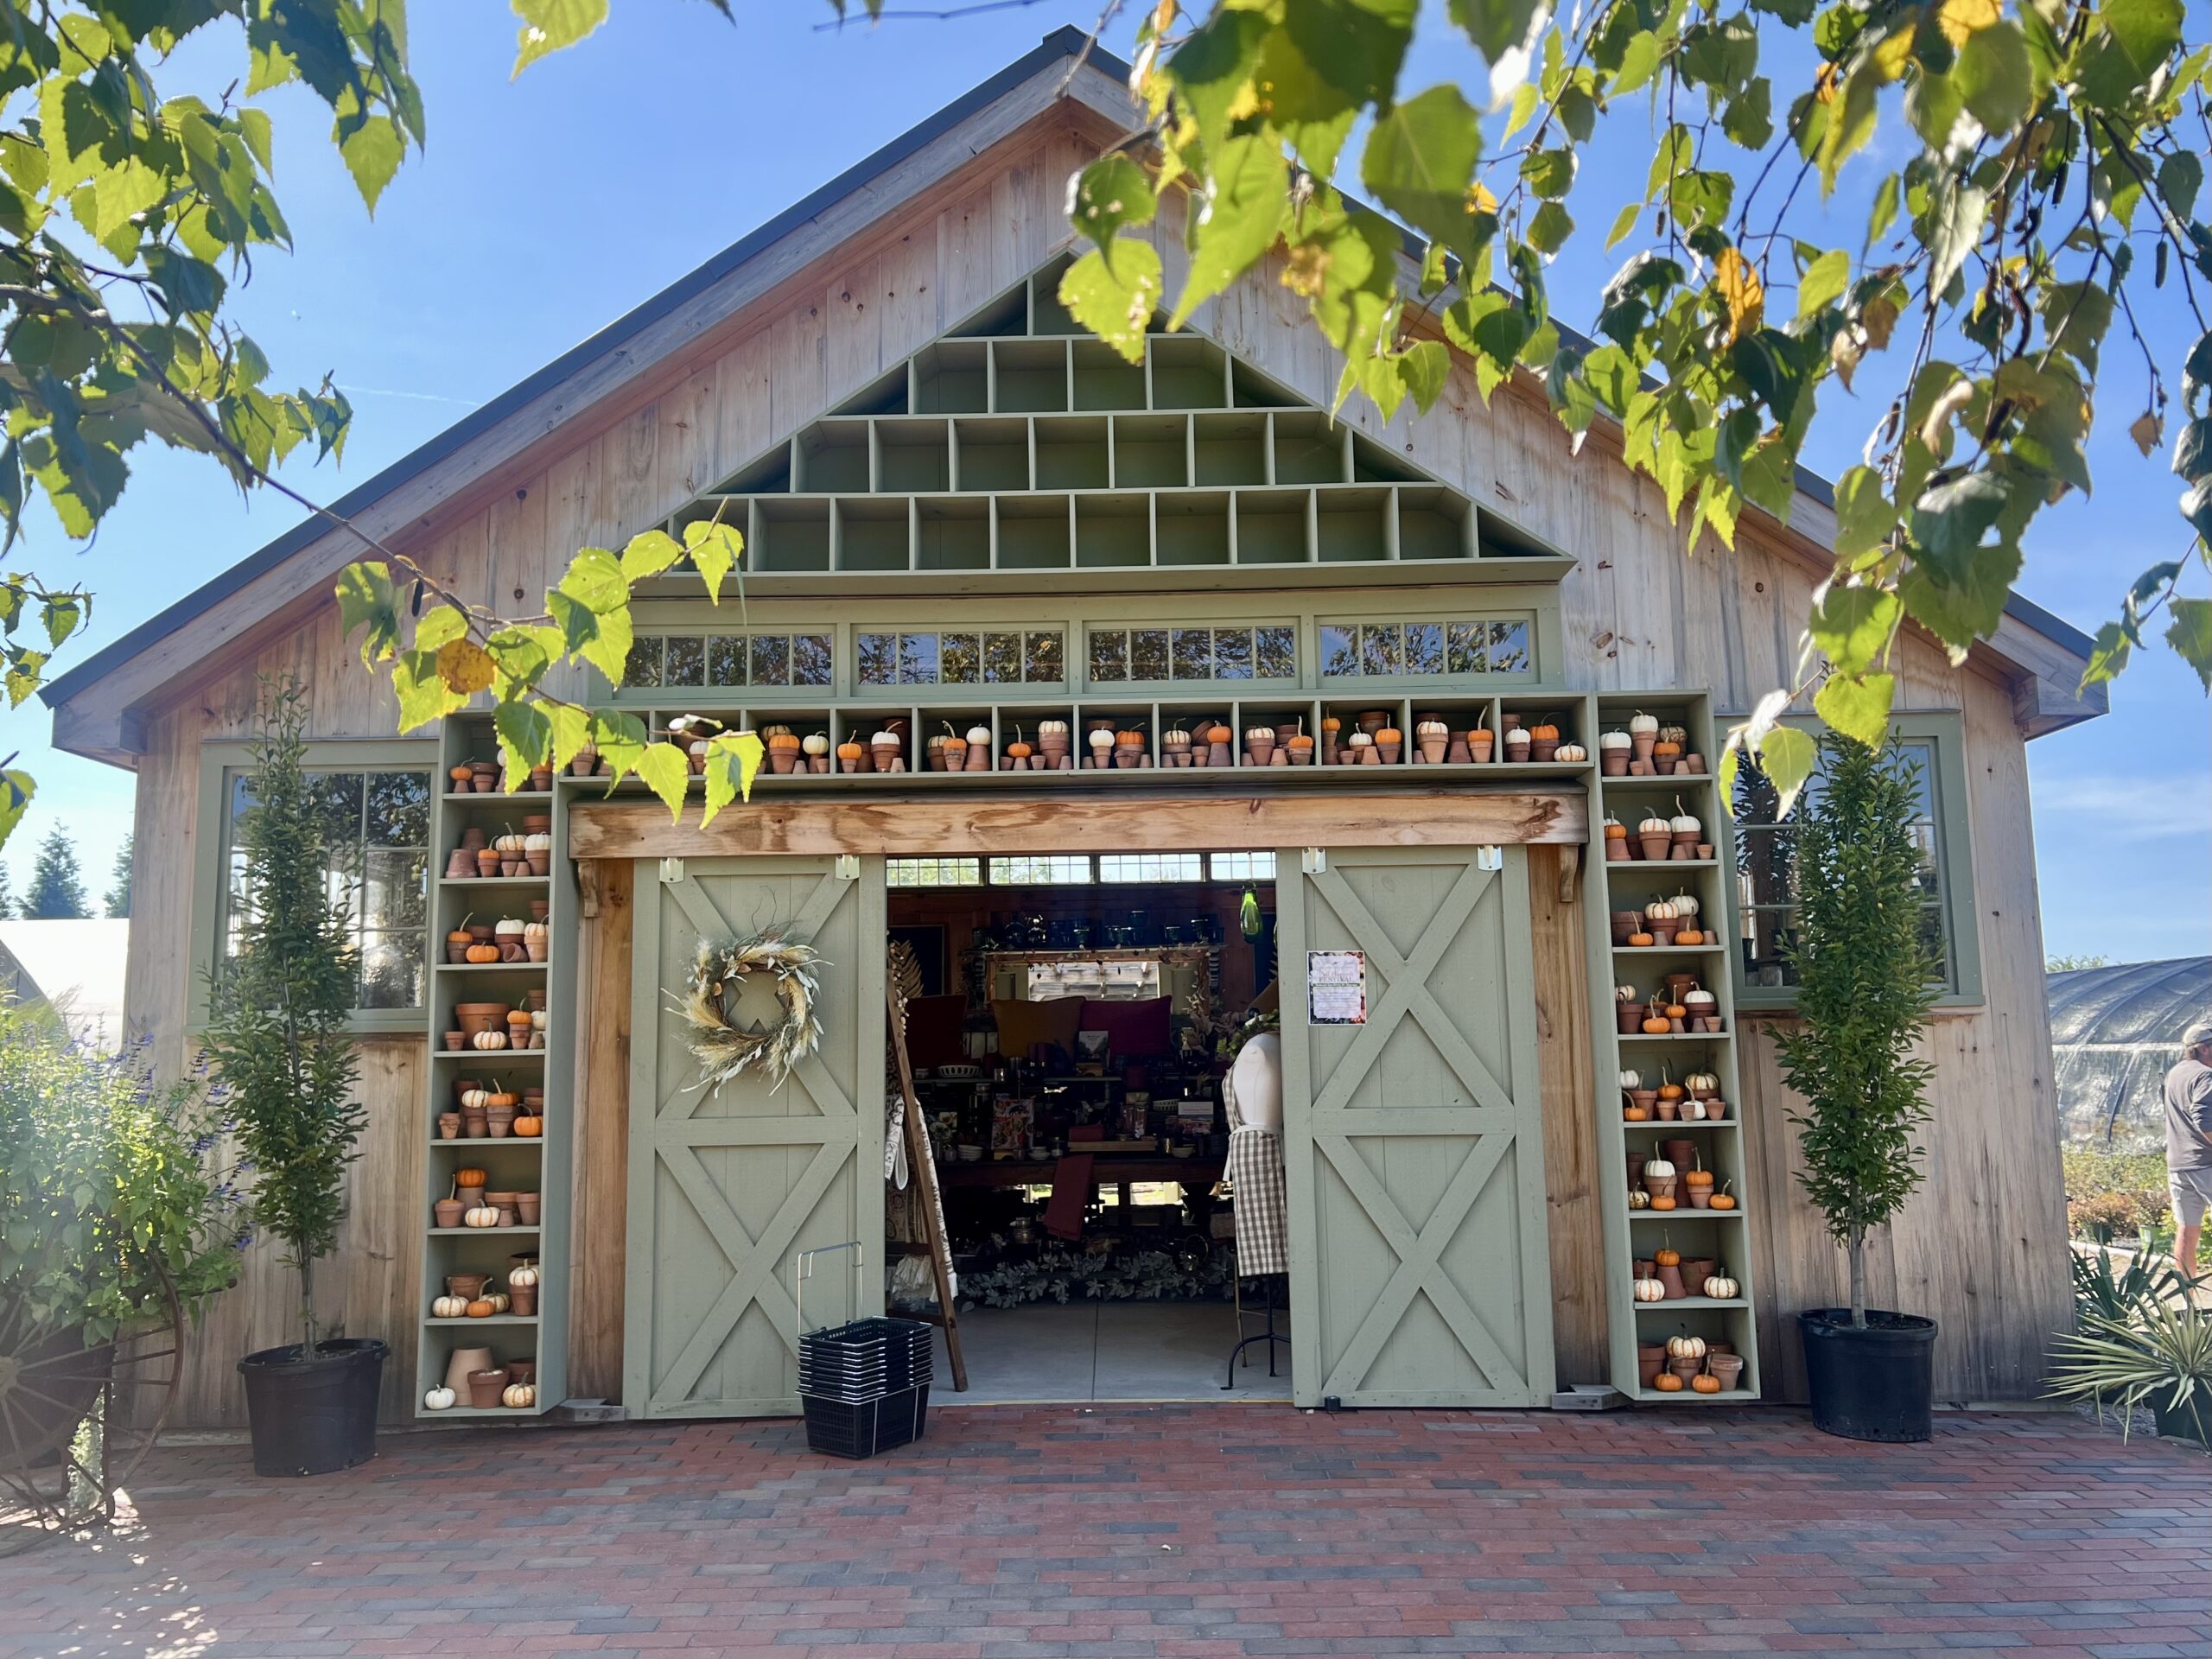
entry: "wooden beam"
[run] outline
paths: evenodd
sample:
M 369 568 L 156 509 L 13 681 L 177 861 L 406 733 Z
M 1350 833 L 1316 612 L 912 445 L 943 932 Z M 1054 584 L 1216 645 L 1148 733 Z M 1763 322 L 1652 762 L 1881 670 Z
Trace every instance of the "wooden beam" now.
M 658 804 L 637 801 L 575 804 L 568 813 L 569 855 L 580 859 L 853 854 L 896 855 L 1048 854 L 1072 849 L 1151 852 L 1249 848 L 1583 843 L 1589 831 L 1586 805 L 1580 790 L 1547 789 L 1500 792 L 1429 790 L 1345 794 L 1314 789 L 1269 794 L 1228 788 L 1219 791 L 1001 798 L 902 798 L 770 800 L 727 810 L 707 826 L 690 817 L 677 822 Z

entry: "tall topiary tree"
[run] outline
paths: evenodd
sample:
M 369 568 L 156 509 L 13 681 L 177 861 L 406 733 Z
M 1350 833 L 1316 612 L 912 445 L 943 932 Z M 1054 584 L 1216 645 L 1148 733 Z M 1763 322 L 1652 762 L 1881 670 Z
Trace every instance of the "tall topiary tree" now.
M 302 1357 L 314 1357 L 318 1347 L 313 1264 L 334 1247 L 343 1209 L 343 1179 L 366 1117 L 354 1094 L 356 1053 L 349 1027 L 356 999 L 357 959 L 344 912 L 329 901 L 323 831 L 303 766 L 307 700 L 297 680 L 264 681 L 251 753 L 252 805 L 239 826 L 245 857 L 242 925 L 235 957 L 213 977 L 207 1046 L 227 1088 L 245 1160 L 251 1170 L 253 1221 L 281 1242 L 300 1277 Z
M 1920 857 L 1914 838 L 1916 766 L 1891 739 L 1873 748 L 1830 732 L 1821 739 L 1821 783 L 1801 802 L 1796 841 L 1800 926 L 1788 950 L 1798 980 L 1798 1024 L 1777 1033 L 1783 1077 L 1806 1103 L 1790 1116 L 1802 1133 L 1800 1183 L 1848 1255 L 1852 1325 L 1866 1325 L 1864 1253 L 1866 1234 L 1892 1218 L 1923 1179 L 1916 1132 L 1926 1116 L 1925 1091 L 1934 1068 L 1914 1055 L 1935 995 L 1936 963 L 1921 933 Z

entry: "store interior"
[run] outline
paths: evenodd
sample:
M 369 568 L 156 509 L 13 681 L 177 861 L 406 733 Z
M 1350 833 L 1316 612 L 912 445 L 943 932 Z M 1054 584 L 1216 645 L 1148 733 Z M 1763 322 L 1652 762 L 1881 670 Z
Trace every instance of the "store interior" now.
M 969 1402 L 1289 1398 L 1289 1346 L 1264 1333 L 1287 1335 L 1287 1279 L 1282 1266 L 1273 854 L 1224 851 L 894 859 L 889 862 L 887 921 L 893 950 L 912 951 L 904 1037 L 957 1289 L 954 1316 L 970 1386 L 955 1395 L 941 1325 L 937 1373 L 940 1397 Z M 891 1311 L 924 1317 L 938 1310 L 930 1258 L 929 1187 L 909 1170 L 886 1187 Z M 1231 1165 L 1276 1202 L 1249 1206 L 1241 1248 Z M 1266 1132 L 1230 1144 L 1240 1123 Z

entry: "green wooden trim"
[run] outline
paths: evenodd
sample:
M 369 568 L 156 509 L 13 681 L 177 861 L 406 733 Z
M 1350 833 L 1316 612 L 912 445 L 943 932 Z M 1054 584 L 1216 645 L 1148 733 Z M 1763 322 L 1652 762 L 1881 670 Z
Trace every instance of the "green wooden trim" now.
M 1937 823 L 1942 894 L 1951 984 L 1936 1001 L 1938 1008 L 1970 1009 L 1986 1005 L 1972 863 L 1972 834 L 1967 781 L 1963 714 L 1955 710 L 1930 710 L 1899 714 L 1891 720 L 1891 729 L 1900 737 L 1929 744 L 1935 773 L 1929 780 Z M 1751 985 L 1745 978 L 1741 945 L 1742 909 L 1738 885 L 1731 880 L 1726 887 L 1732 976 L 1738 1002 L 1747 1012 L 1790 1014 L 1796 1008 L 1795 988 Z M 1736 836 L 1732 817 L 1724 819 L 1727 864 L 1733 868 Z M 1810 727 L 1815 723 L 1809 715 L 1790 715 L 1790 723 Z
M 226 850 L 223 816 L 228 773 L 251 765 L 251 746 L 242 739 L 205 742 L 200 748 L 195 810 L 188 971 L 188 1029 L 195 1033 L 204 1028 L 208 1014 L 208 976 L 217 962 L 216 932 Z M 439 740 L 429 739 L 315 739 L 308 743 L 306 764 L 309 770 L 421 767 L 430 772 L 433 804 L 442 791 Z M 350 1028 L 363 1035 L 419 1033 L 423 1027 L 423 1008 L 358 1010 Z M 429 996 L 430 937 L 437 931 L 434 925 L 426 926 L 424 976 L 426 999 Z M 434 887 L 438 849 L 434 843 L 426 851 L 429 874 Z

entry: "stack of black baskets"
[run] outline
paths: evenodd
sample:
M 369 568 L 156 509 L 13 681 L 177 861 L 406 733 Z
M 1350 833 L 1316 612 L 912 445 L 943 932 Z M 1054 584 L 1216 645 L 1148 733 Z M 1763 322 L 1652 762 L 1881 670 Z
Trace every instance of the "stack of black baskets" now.
M 817 1452 L 857 1459 L 916 1440 L 922 1437 L 932 1371 L 931 1326 L 918 1321 L 881 1317 L 857 1319 L 842 1325 L 802 1334 L 799 1338 L 799 1385 L 810 1448 Z

